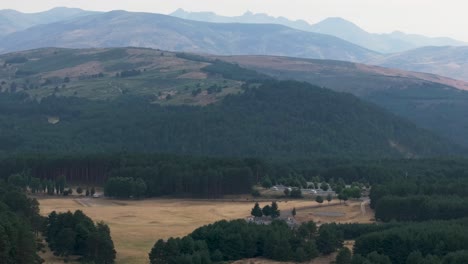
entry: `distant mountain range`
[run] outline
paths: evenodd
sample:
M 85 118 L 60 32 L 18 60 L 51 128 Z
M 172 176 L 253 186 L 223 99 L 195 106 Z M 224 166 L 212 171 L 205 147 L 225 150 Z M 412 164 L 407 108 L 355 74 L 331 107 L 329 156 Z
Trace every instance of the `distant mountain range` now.
M 334 36 L 300 30 L 276 24 L 264 24 L 272 19 L 268 16 L 249 13 L 241 17 L 251 17 L 254 24 L 236 23 L 214 23 L 189 20 L 158 14 L 115 11 L 104 13 L 96 13 L 75 9 L 58 8 L 43 13 L 16 15 L 20 17 L 25 16 L 25 19 L 15 19 L 13 15 L 0 17 L 0 27 L 10 27 L 8 23 L 1 23 L 8 16 L 8 21 L 15 21 L 22 24 L 21 28 L 34 25 L 2 37 L 0 44 L 0 53 L 46 47 L 87 48 L 120 47 L 143 47 L 167 50 L 222 55 L 269 55 L 347 61 L 397 68 L 413 71 L 427 72 L 468 81 L 467 47 L 424 47 L 399 53 L 383 54 L 373 51 Z M 350 33 L 350 37 L 366 34 L 368 33 L 341 19 L 328 19 L 312 27 L 324 33 L 333 28 L 344 34 Z M 225 22 L 227 18 L 219 17 L 211 13 L 187 13 L 201 17 L 207 16 L 217 21 Z M 308 24 L 303 21 L 297 21 L 289 25 L 286 18 L 275 18 L 274 20 L 297 28 Z M 422 37 L 410 36 L 414 43 L 429 44 Z M 187 12 L 178 10 L 175 14 L 181 16 Z M 387 42 L 392 47 L 398 47 L 399 44 Z M 408 35 L 396 33 L 391 35 L 405 36 L 410 39 Z M 16 11 L 3 11 L 3 13 L 11 13 Z M 363 44 L 372 42 L 365 40 Z
M 456 40 L 446 37 L 439 37 L 435 38 L 414 34 L 408 34 L 396 31 L 389 34 L 376 34 L 367 32 L 353 23 L 344 19 L 338 17 L 334 18 L 328 18 L 316 24 L 310 24 L 303 20 L 298 20 L 294 21 L 283 17 L 273 17 L 266 14 L 255 14 L 251 12 L 247 12 L 241 16 L 230 17 L 220 16 L 211 12 L 188 12 L 182 9 L 178 9 L 170 15 L 190 20 L 203 21 L 217 23 L 250 23 L 273 24 L 279 24 L 301 30 L 335 36 L 368 49 L 383 53 L 391 53 L 400 52 L 425 46 L 461 46 L 468 45 L 468 43 Z
M 23 30 L 30 27 L 39 25 L 44 24 L 48 24 L 60 21 L 62 21 L 98 13 L 93 11 L 86 11 L 81 9 L 73 8 L 69 8 L 59 7 L 47 11 L 36 13 L 25 13 L 19 12 L 15 10 L 0 10 L 0 36 L 4 36 L 11 33 Z
M 167 50 L 230 55 L 244 54 L 267 55 L 273 54 L 286 56 L 357 61 L 372 60 L 379 54 L 333 36 L 302 31 L 280 25 L 266 24 L 242 24 L 212 23 L 192 21 L 165 15 L 146 13 L 137 13 L 122 11 L 113 11 L 106 13 L 86 16 L 44 25 L 35 26 L 3 37 L 0 46 L 0 52 L 9 52 L 44 47 L 84 48 L 91 47 L 117 47 L 130 46 L 156 48 Z

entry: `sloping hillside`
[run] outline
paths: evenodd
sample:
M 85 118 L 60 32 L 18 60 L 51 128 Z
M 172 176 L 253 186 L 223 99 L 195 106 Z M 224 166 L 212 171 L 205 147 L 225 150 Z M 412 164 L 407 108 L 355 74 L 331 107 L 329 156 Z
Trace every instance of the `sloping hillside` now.
M 242 94 L 228 96 L 219 103 L 206 106 L 161 106 L 146 98 L 124 95 L 110 101 L 79 99 L 75 97 L 46 97 L 39 103 L 20 95 L 0 94 L 0 128 L 2 132 L 0 146 L 2 153 L 33 152 L 60 153 L 131 152 L 188 154 L 192 155 L 257 157 L 287 159 L 297 158 L 330 157 L 376 158 L 381 157 L 419 157 L 439 155 L 461 154 L 461 149 L 424 130 L 373 105 L 363 102 L 351 95 L 338 93 L 304 83 L 270 81 L 257 88 L 250 87 Z
M 468 147 L 468 115 L 468 83 L 436 75 L 398 70 L 347 62 L 336 61 L 310 60 L 293 58 L 262 56 L 235 56 L 221 58 L 281 79 L 293 79 L 308 82 L 338 91 L 351 93 L 377 104 L 398 115 L 409 119 L 418 125 Z
M 388 55 L 383 57 L 370 60 L 368 63 L 382 66 L 414 71 L 431 73 L 446 76 L 457 79 L 468 81 L 468 46 L 462 47 L 426 47 L 395 54 Z
M 149 13 L 134 13 L 122 11 L 112 11 L 112 12 L 82 17 L 76 19 L 38 26 L 19 32 L 11 34 L 3 38 L 0 44 L 0 53 L 44 47 L 61 47 L 76 48 L 99 47 L 123 47 L 128 46 L 156 48 L 173 51 L 196 52 L 216 54 L 259 54 L 280 55 L 311 58 L 336 59 L 355 61 L 369 60 L 378 54 L 371 51 L 332 36 L 301 31 L 278 25 L 240 24 L 220 24 L 200 22 L 185 20 L 169 16 Z
M 210 69 L 205 67 L 213 64 L 200 57 L 148 49 L 126 48 L 102 49 L 85 49 L 81 50 L 48 48 L 9 54 L 0 56 L 0 75 L 0 92 L 25 92 L 31 97 L 39 100 L 52 95 L 59 96 L 73 96 L 100 100 L 113 99 L 123 95 L 145 96 L 151 99 L 154 103 L 165 104 L 180 104 L 203 105 L 217 101 L 228 94 L 241 92 L 242 81 L 228 79 L 218 74 L 211 73 Z
M 120 150 L 204 155 L 285 157 L 375 155 L 385 157 L 412 157 L 459 153 L 458 149 L 449 143 L 373 105 L 361 101 L 353 96 L 334 92 L 303 83 L 291 82 L 278 83 L 266 75 L 230 63 L 199 55 L 138 48 L 88 49 L 79 50 L 50 48 L 7 54 L 0 57 L 0 83 L 2 94 L 0 126 L 3 136 L 0 140 L 0 145 L 6 151 L 70 151 L 87 152 Z M 327 62 L 332 65 L 338 62 Z
M 24 13 L 13 10 L 0 10 L 0 36 L 4 36 L 11 33 L 23 30 L 30 27 L 43 24 L 47 24 L 71 19 L 97 13 L 99 12 L 87 11 L 75 8 L 69 8 L 59 7 L 47 11 L 36 13 Z

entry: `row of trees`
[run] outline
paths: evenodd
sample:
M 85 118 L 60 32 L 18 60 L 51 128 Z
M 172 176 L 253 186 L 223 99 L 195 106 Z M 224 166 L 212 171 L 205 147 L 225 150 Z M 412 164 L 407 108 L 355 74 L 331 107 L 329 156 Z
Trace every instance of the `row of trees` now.
M 158 240 L 149 254 L 150 263 L 155 264 L 178 263 L 216 263 L 254 257 L 261 257 L 281 261 L 296 261 L 301 262 L 313 259 L 321 253 L 326 254 L 332 253 L 342 246 L 343 240 L 337 229 L 332 226 L 321 228 L 318 233 L 314 222 L 305 223 L 296 229 L 291 229 L 285 222 L 276 220 L 269 225 L 259 225 L 252 223 L 248 223 L 243 220 L 221 221 L 199 228 L 189 235 L 180 239 L 171 238 L 166 241 Z
M 73 193 L 73 189 L 67 186 L 66 180 L 65 176 L 60 176 L 55 180 L 39 179 L 41 178 L 31 177 L 29 173 L 22 173 L 18 173 L 8 176 L 8 183 L 23 190 L 28 190 L 34 194 L 38 193 L 42 193 L 50 195 L 69 195 Z M 76 189 L 76 193 L 80 195 L 84 193 L 87 196 L 94 195 L 96 191 L 94 187 L 84 189 L 79 186 Z
M 255 203 L 255 204 L 251 211 L 251 215 L 255 217 L 260 217 L 264 216 L 274 218 L 272 219 L 279 217 L 280 215 L 280 211 L 276 202 L 272 202 L 271 205 L 266 205 L 262 208 L 261 209 L 258 203 Z
M 70 255 L 77 255 L 82 257 L 86 261 L 92 262 L 96 264 L 110 264 L 114 263 L 116 252 L 110 234 L 110 230 L 108 226 L 102 222 L 96 224 L 81 211 L 78 210 L 73 213 L 69 212 L 65 213 L 57 213 L 54 211 L 49 214 L 46 223 L 45 235 L 50 248 L 57 255 L 67 257 Z
M 217 197 L 228 194 L 242 194 L 249 193 L 255 179 L 251 168 L 246 163 L 242 162 L 235 163 L 219 161 L 219 163 L 186 163 L 164 162 L 148 167 L 130 167 L 111 171 L 110 177 L 105 185 L 105 191 L 106 195 L 122 198 L 127 198 L 131 196 L 136 198 L 145 197 L 152 197 L 164 195 L 178 195 L 198 197 Z

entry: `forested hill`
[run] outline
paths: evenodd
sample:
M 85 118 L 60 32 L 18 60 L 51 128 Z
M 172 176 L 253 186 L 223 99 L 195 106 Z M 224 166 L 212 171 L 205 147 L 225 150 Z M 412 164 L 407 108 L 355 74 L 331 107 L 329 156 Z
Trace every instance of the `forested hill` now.
M 319 88 L 309 84 L 289 81 L 264 81 L 264 85 L 246 84 L 242 93 L 229 95 L 219 102 L 205 106 L 167 106 L 151 103 L 150 99 L 141 96 L 123 95 L 113 100 L 92 100 L 74 97 L 60 97 L 52 96 L 42 99 L 40 103 L 21 93 L 12 94 L 6 93 L 0 94 L 0 149 L 3 154 L 31 152 L 52 153 L 89 153 L 112 152 L 169 153 L 193 155 L 286 158 L 323 157 L 417 157 L 441 155 L 460 154 L 460 149 L 422 129 L 375 106 L 364 102 L 353 96 Z

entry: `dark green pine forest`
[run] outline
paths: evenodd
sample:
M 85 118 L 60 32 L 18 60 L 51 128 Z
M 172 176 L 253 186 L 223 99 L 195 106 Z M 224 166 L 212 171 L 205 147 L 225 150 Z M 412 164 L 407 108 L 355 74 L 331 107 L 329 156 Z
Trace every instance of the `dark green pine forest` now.
M 50 96 L 37 102 L 22 94 L 0 94 L 0 153 L 5 155 L 13 153 L 105 153 L 112 152 L 149 153 L 167 153 L 187 155 L 237 157 L 256 157 L 285 159 L 323 157 L 420 157 L 462 154 L 462 149 L 441 138 L 426 131 L 369 103 L 364 102 L 349 94 L 337 93 L 305 83 L 289 81 L 265 81 L 259 85 L 246 85 L 243 93 L 229 96 L 217 103 L 206 106 L 163 106 L 151 103 L 148 98 L 127 95 L 114 100 L 101 101 L 69 97 Z M 47 116 L 60 116 L 60 122 L 54 125 L 47 122 Z

